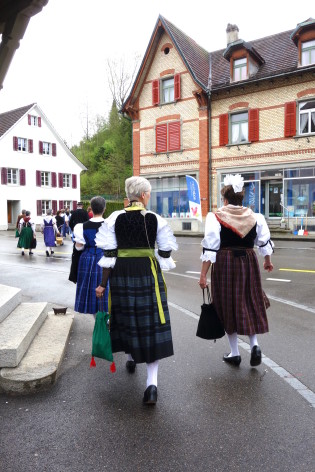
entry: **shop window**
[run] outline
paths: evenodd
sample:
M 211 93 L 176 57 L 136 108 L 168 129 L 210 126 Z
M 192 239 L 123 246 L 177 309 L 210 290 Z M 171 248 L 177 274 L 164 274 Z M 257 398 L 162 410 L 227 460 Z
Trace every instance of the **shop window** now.
M 311 217 L 315 217 L 315 177 L 308 178 L 298 178 L 284 179 L 284 203 L 285 207 L 289 210 L 289 216 L 294 217 L 298 217 L 302 218 L 306 216 Z
M 315 134 L 315 100 L 304 102 L 299 103 L 299 133 L 300 135 L 307 134 Z
M 151 193 L 151 199 L 147 208 L 166 218 L 189 218 L 189 203 L 188 199 L 186 178 L 184 174 L 183 176 L 179 176 L 159 178 L 149 179 L 152 188 Z M 194 174 L 193 177 L 197 177 Z
M 315 63 L 315 40 L 310 41 L 302 42 L 301 47 L 301 65 L 304 66 L 308 65 L 313 64 Z

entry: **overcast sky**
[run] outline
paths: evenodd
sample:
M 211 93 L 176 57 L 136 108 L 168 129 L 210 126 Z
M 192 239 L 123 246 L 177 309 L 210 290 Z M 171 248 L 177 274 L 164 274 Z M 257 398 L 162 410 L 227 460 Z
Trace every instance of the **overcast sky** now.
M 221 1 L 201 0 L 194 3 L 181 0 L 117 0 L 113 1 L 99 0 L 49 0 L 48 5 L 37 15 L 32 18 L 12 62 L 0 93 L 0 113 L 36 102 L 42 109 L 61 137 L 66 140 L 69 146 L 79 143 L 84 135 L 87 113 L 92 122 L 97 115 L 107 118 L 112 99 L 108 86 L 106 72 L 106 63 L 108 59 L 131 61 L 138 54 L 142 59 L 157 20 L 160 13 L 209 52 L 226 47 L 226 27 L 228 23 L 237 24 L 240 30 L 239 37 L 247 41 L 267 36 L 292 29 L 299 23 L 311 17 L 315 18 L 315 0 L 305 0 L 297 3 L 289 0 L 240 1 L 230 0 Z

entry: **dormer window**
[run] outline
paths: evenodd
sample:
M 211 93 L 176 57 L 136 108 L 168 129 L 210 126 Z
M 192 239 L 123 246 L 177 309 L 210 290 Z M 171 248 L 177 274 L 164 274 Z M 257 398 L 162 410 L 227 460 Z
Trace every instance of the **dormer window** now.
M 315 63 L 315 40 L 311 41 L 302 42 L 301 45 L 301 65 L 304 66 L 308 65 L 313 64 Z
M 243 58 L 241 59 L 235 59 L 233 63 L 233 81 L 238 81 L 247 79 L 247 58 Z

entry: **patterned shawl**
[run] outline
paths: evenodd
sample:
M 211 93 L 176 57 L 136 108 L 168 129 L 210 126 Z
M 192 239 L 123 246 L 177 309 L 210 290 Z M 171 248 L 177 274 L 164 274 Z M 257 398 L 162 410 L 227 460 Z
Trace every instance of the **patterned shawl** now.
M 220 224 L 233 231 L 243 239 L 256 224 L 256 218 L 254 213 L 251 209 L 246 207 L 236 206 L 229 204 L 218 209 L 215 215 Z

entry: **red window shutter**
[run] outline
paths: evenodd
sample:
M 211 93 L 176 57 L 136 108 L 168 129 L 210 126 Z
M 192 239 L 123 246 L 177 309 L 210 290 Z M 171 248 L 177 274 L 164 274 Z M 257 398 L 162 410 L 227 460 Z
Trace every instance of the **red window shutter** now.
M 28 125 L 31 125 L 31 116 L 32 115 L 28 114 Z
M 156 125 L 156 152 L 166 152 L 167 150 L 167 124 Z
M 18 150 L 18 138 L 14 136 L 13 139 L 13 150 L 16 151 Z
M 227 114 L 223 114 L 219 116 L 219 145 L 222 146 L 228 144 L 229 140 L 229 115 Z
M 259 141 L 259 109 L 250 109 L 248 113 L 248 139 L 249 141 L 254 142 Z
M 176 74 L 174 77 L 174 98 L 175 100 L 179 100 L 181 97 L 180 98 L 181 93 L 180 82 L 180 74 Z
M 21 186 L 25 186 L 26 182 L 26 174 L 25 169 L 20 169 L 19 174 L 20 172 L 20 184 Z
M 285 118 L 284 133 L 285 137 L 291 137 L 296 135 L 296 103 L 294 100 L 293 102 L 289 102 L 285 104 Z
M 43 142 L 41 141 L 39 141 L 39 154 L 43 154 Z
M 52 172 L 51 176 L 51 180 L 52 186 L 53 188 L 57 187 L 57 177 L 56 172 Z
M 58 186 L 61 188 L 63 188 L 63 173 L 58 173 Z
M 153 80 L 152 83 L 152 104 L 154 105 L 158 105 L 160 101 L 160 89 L 159 91 L 160 81 L 158 80 Z
M 41 127 L 41 117 L 38 117 L 38 127 Z
M 168 125 L 168 149 L 169 151 L 173 151 L 180 150 L 181 146 L 180 131 L 180 122 L 178 121 L 176 122 L 170 122 Z
M 59 210 L 63 209 L 64 201 L 63 200 L 59 200 Z
M 37 200 L 37 216 L 41 216 L 42 214 L 42 202 L 41 200 Z
M 37 170 L 36 173 L 36 186 L 39 186 L 40 188 L 41 184 L 41 171 Z
M 57 200 L 52 200 L 52 210 L 54 215 L 56 214 L 57 210 Z
M 56 147 L 56 143 L 52 143 L 52 156 L 56 156 L 57 154 Z
M 34 140 L 30 139 L 28 141 L 28 151 L 29 153 L 33 153 L 33 141 Z
M 73 210 L 76 210 L 77 208 L 77 201 L 73 201 L 72 203 L 73 207 Z
M 1 183 L 2 185 L 6 185 L 7 183 L 7 168 L 4 168 L 4 166 L 1 170 Z
M 72 188 L 76 189 L 77 187 L 77 176 L 76 174 L 72 174 Z

